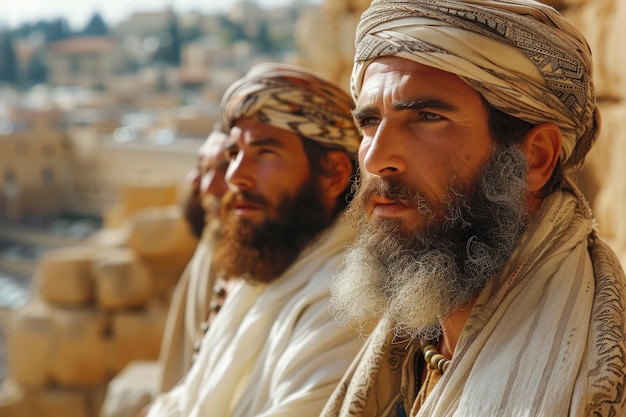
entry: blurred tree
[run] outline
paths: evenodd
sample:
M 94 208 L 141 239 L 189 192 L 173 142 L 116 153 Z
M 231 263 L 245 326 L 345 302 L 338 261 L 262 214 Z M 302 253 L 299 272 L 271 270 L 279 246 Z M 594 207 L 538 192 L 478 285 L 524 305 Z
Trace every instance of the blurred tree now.
M 82 35 L 95 36 L 103 36 L 108 35 L 109 31 L 107 26 L 100 13 L 96 12 L 89 21 L 81 33 Z
M 163 37 L 161 38 L 161 42 L 159 47 L 155 53 L 154 59 L 157 61 L 164 62 L 168 64 L 176 66 L 180 65 L 181 59 L 181 50 L 182 42 L 178 22 L 178 18 L 176 14 L 172 12 L 167 29 Z
M 62 18 L 58 18 L 53 20 L 49 22 L 41 22 L 42 30 L 48 42 L 54 42 L 62 40 L 67 38 L 73 35 L 73 34 L 66 19 Z
M 259 23 L 258 34 L 256 38 L 251 39 L 251 40 L 259 52 L 268 53 L 274 52 L 274 44 L 269 34 L 268 26 L 267 22 L 263 21 Z
M 198 23 L 195 24 L 189 27 L 184 31 L 182 32 L 181 39 L 181 44 L 183 44 L 187 42 L 193 41 L 202 37 L 203 33 Z
M 9 30 L 0 33 L 0 82 L 4 82 L 12 84 L 15 84 L 19 81 L 18 78 L 17 57 L 13 43 L 13 38 L 11 33 Z
M 47 74 L 48 70 L 44 54 L 44 50 L 43 49 L 33 54 L 28 64 L 26 71 L 24 83 L 28 85 L 32 85 L 40 83 L 43 83 L 47 81 Z
M 33 22 L 28 22 L 21 25 L 14 31 L 15 35 L 22 38 L 27 38 L 34 34 L 41 37 L 48 42 L 52 42 L 59 41 L 74 35 L 66 20 L 62 18 L 50 21 L 43 20 L 32 23 Z
M 222 15 L 219 20 L 220 24 L 219 25 L 220 29 L 219 31 L 219 35 L 222 41 L 226 44 L 231 44 L 235 42 L 235 41 L 247 39 L 244 27 L 242 25 L 232 21 L 226 15 Z

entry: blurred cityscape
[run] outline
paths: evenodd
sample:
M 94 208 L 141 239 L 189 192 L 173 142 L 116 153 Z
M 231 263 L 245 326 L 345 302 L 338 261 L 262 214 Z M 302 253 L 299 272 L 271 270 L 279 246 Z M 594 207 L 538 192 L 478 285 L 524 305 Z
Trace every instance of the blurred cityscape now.
M 170 9 L 134 13 L 113 25 L 96 12 L 82 30 L 71 30 L 65 18 L 25 23 L 16 28 L 0 27 L 0 307 L 14 308 L 24 303 L 28 294 L 27 287 L 42 253 L 51 248 L 71 246 L 103 228 L 118 226 L 131 211 L 163 199 L 162 189 L 176 188 L 176 198 L 183 199 L 185 191 L 185 175 L 195 163 L 197 149 L 216 121 L 218 101 L 226 88 L 256 63 L 264 61 L 290 61 L 299 54 L 294 34 L 298 19 L 320 6 L 302 0 L 276 8 L 262 8 L 251 1 L 238 1 L 228 12 L 208 15 L 197 12 L 179 14 Z M 130 209 L 122 197 L 138 187 L 154 189 L 151 198 L 147 194 Z
M 249 0 L 237 0 L 227 12 L 208 14 L 197 12 L 176 13 L 173 9 L 137 11 L 112 25 L 96 12 L 82 29 L 73 31 L 65 18 L 24 23 L 16 27 L 0 26 L 0 414 L 14 417 L 52 415 L 96 417 L 109 380 L 132 361 L 157 359 L 170 294 L 193 252 L 196 241 L 187 228 L 181 209 L 187 190 L 186 175 L 196 163 L 198 149 L 217 121 L 219 101 L 225 89 L 257 62 L 296 62 L 300 53 L 296 35 L 299 22 L 320 7 L 307 0 L 295 0 L 287 6 L 264 8 Z

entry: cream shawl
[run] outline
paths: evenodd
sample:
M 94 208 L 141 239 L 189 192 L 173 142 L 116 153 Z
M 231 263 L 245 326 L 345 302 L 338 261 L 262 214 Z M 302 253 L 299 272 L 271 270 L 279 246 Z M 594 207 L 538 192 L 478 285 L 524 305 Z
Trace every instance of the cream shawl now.
M 162 370 L 159 392 L 165 392 L 174 387 L 184 376 L 190 368 L 195 343 L 201 335 L 200 326 L 208 317 L 215 276 L 212 270 L 212 238 L 214 231 L 211 227 L 205 227 L 204 232 L 189 263 L 177 283 L 169 308 L 159 356 L 159 362 Z
M 342 217 L 306 248 L 292 266 L 276 281 L 266 286 L 240 283 L 227 298 L 223 306 L 203 340 L 199 355 L 184 381 L 170 392 L 159 396 L 148 416 L 184 417 L 317 416 L 336 385 L 363 343 L 357 333 L 338 325 L 328 312 L 329 286 L 330 279 L 340 266 L 344 250 L 353 241 L 354 233 Z
M 421 409 L 410 413 L 416 388 L 412 368 L 418 342 L 394 341 L 390 323 L 383 319 L 323 411 L 323 416 L 401 416 L 400 408 L 415 416 L 460 417 L 541 417 L 626 416 L 626 284 L 623 271 L 614 254 L 596 235 L 589 210 L 580 193 L 572 186 L 570 190 L 556 193 L 546 199 L 527 230 L 504 272 L 492 280 L 481 293 L 464 329 L 448 369 Z

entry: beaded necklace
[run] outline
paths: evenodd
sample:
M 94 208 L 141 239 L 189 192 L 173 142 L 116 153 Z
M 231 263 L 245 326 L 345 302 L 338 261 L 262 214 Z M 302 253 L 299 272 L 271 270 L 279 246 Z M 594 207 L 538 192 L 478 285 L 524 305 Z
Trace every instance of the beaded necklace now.
M 442 355 L 440 353 L 432 342 L 427 340 L 420 340 L 420 347 L 423 354 L 426 362 L 431 369 L 438 370 L 442 375 L 446 371 L 450 364 L 450 360 Z
M 199 334 L 193 344 L 192 363 L 196 358 L 201 345 L 202 339 L 208 330 L 213 320 L 221 308 L 225 300 L 227 293 L 226 282 L 219 278 L 213 289 L 212 300 L 211 298 L 209 312 L 207 319 L 200 324 L 200 329 Z

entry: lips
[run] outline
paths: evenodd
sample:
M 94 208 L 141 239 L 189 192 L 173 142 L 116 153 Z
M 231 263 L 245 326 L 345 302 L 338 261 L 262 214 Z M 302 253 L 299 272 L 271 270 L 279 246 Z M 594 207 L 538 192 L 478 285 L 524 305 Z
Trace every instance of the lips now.
M 262 197 L 253 195 L 249 193 L 233 193 L 226 196 L 226 202 L 225 206 L 227 211 L 234 213 L 235 215 L 242 216 L 261 211 L 265 205 L 265 201 Z
M 247 212 L 260 209 L 260 205 L 250 202 L 243 200 L 245 201 L 239 201 L 235 203 L 232 205 L 232 209 L 236 212 Z
M 397 202 L 393 199 L 378 195 L 374 195 L 371 199 L 373 204 L 378 205 L 397 204 Z
M 378 195 L 374 195 L 371 199 L 372 214 L 376 216 L 386 217 L 390 217 L 397 216 L 408 210 L 413 209 L 413 206 L 402 202 L 403 201 L 392 199 Z

